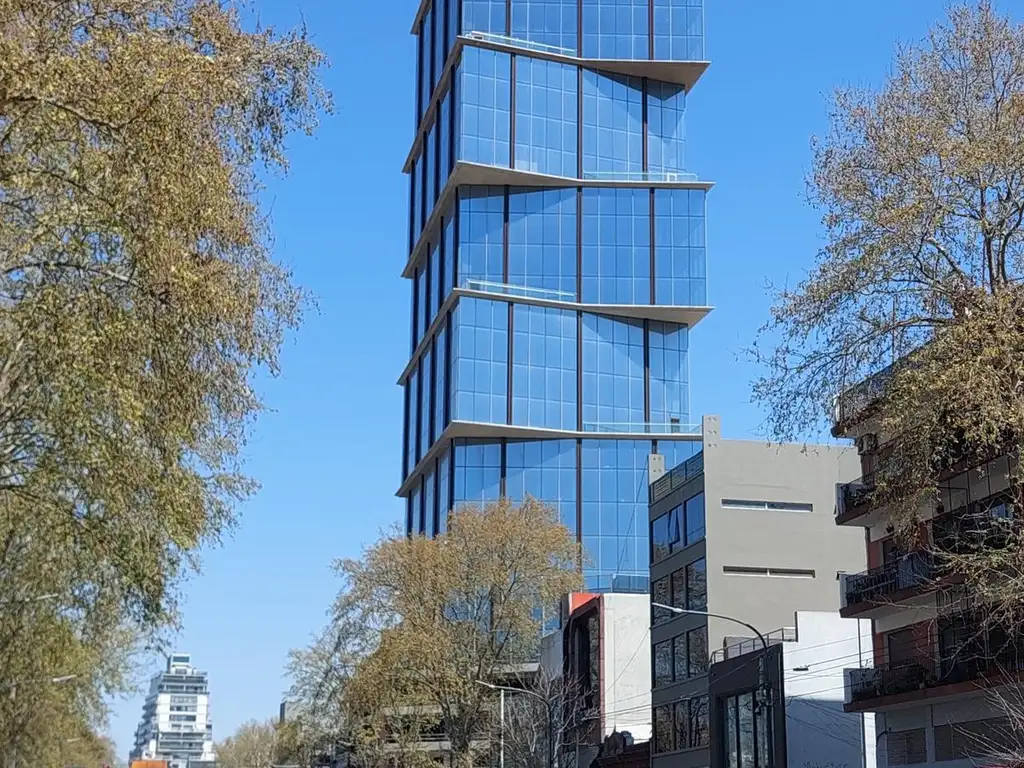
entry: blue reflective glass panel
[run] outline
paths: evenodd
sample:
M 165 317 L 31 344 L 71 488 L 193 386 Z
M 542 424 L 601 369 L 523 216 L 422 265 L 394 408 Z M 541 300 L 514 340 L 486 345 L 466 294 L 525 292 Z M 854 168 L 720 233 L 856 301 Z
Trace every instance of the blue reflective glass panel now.
M 437 504 L 438 510 L 437 533 L 444 533 L 447 529 L 448 514 L 451 508 L 450 495 L 450 453 L 446 450 L 438 460 L 438 492 Z
M 513 501 L 520 502 L 528 495 L 552 507 L 557 511 L 559 520 L 576 536 L 576 440 L 541 440 L 537 441 L 508 441 L 506 448 L 506 496 Z
M 503 282 L 504 194 L 502 187 L 461 187 L 459 191 L 459 221 L 458 274 L 459 284 L 465 286 L 467 280 Z
M 511 116 L 510 107 L 511 91 L 509 54 L 472 47 L 463 49 L 459 94 L 459 160 L 504 167 L 509 167 Z
M 433 356 L 429 346 L 422 356 L 420 377 L 421 395 L 421 402 L 419 410 L 420 422 L 419 426 L 420 438 L 420 456 L 424 455 L 429 449 L 433 441 L 431 433 L 431 422 L 433 415 L 433 404 L 431 400 L 432 379 L 433 375 L 432 362 Z
M 435 85 L 440 81 L 448 52 L 448 48 L 446 44 L 447 8 L 447 0 L 435 0 L 433 11 L 434 21 L 434 72 L 433 81 Z
M 649 25 L 649 11 L 648 0 L 582 0 L 583 12 L 583 56 L 590 58 L 625 59 L 649 59 L 648 29 Z
M 651 321 L 649 325 L 650 403 L 650 422 L 657 424 L 677 423 L 686 425 L 689 420 L 688 395 L 688 330 L 686 326 Z
M 427 323 L 428 328 L 433 321 L 439 308 L 438 288 L 440 281 L 441 255 L 437 244 L 432 244 L 428 253 L 428 261 L 429 273 Z
M 454 507 L 458 508 L 462 504 L 481 504 L 499 499 L 501 476 L 501 448 L 500 443 L 457 440 L 454 446 Z
M 444 255 L 444 281 L 442 292 L 441 303 L 446 299 L 454 286 L 457 278 L 456 271 L 456 249 L 454 233 L 455 227 L 455 209 L 453 205 L 445 215 L 443 221 Z
M 511 34 L 513 38 L 565 49 L 572 55 L 576 54 L 578 17 L 577 0 L 511 0 Z
M 425 151 L 426 162 L 425 167 L 426 180 L 425 223 L 429 218 L 436 202 L 436 180 L 437 122 L 435 121 L 427 132 Z
M 515 168 L 529 171 L 576 178 L 577 173 L 578 117 L 578 87 L 577 68 L 566 64 L 519 56 L 516 61 Z
M 438 118 L 438 122 L 440 126 L 439 149 L 439 191 L 443 189 L 452 170 L 451 137 L 451 91 L 446 91 L 440 103 L 440 112 Z
M 422 19 L 421 36 L 423 56 L 423 69 L 420 81 L 421 90 L 420 97 L 425 112 L 429 102 L 433 87 L 432 74 L 433 47 L 432 24 L 432 13 L 429 8 Z
M 417 271 L 416 281 L 417 285 L 417 344 L 424 337 L 429 324 L 428 317 L 428 301 L 427 280 L 426 264 Z
M 463 298 L 452 313 L 452 402 L 451 419 L 503 424 L 507 421 L 508 328 L 508 304 L 484 300 Z
M 685 92 L 682 86 L 649 80 L 647 93 L 648 109 L 648 170 L 653 173 L 666 172 L 680 172 L 684 170 L 685 128 Z
M 532 191 L 512 189 L 509 198 L 509 281 L 512 285 L 533 287 L 562 293 L 549 297 L 572 301 L 576 298 L 576 189 L 555 189 Z
M 699 441 L 689 441 L 658 439 L 657 452 L 665 457 L 665 465 L 666 469 L 671 469 L 684 462 L 700 451 L 702 446 Z
M 506 9 L 505 0 L 462 0 L 462 34 L 468 34 L 472 32 L 486 32 L 500 35 L 504 35 L 506 31 Z
M 414 245 L 422 231 L 423 227 L 422 173 L 420 171 L 420 158 L 415 158 L 412 163 L 410 169 L 412 187 L 413 187 L 411 198 L 412 241 Z
M 645 422 L 644 403 L 644 336 L 642 322 L 594 315 L 584 313 L 582 320 L 583 333 L 582 340 L 582 381 L 584 430 L 590 424 L 639 424 Z
M 575 312 L 521 304 L 515 304 L 513 319 L 513 356 L 512 423 L 522 425 L 556 429 L 575 430 L 577 423 L 577 361 L 577 321 Z
M 589 303 L 626 304 L 650 304 L 651 295 L 650 278 L 650 191 L 641 189 L 587 188 L 583 190 L 582 253 L 582 301 Z
M 649 454 L 652 446 L 651 441 L 583 440 L 582 447 L 582 526 L 584 548 L 588 557 L 583 570 L 587 586 L 604 590 L 629 591 L 646 591 L 649 562 L 647 499 Z
M 584 175 L 612 178 L 620 174 L 639 173 L 643 171 L 643 95 L 641 78 L 618 75 L 607 75 L 585 69 L 583 76 L 583 163 Z
M 410 494 L 410 503 L 412 512 L 411 517 L 412 522 L 411 533 L 416 534 L 422 533 L 422 513 L 421 488 L 418 481 Z
M 435 474 L 433 468 L 425 474 L 423 480 L 423 490 L 422 492 L 424 516 L 424 532 L 426 536 L 432 538 L 435 534 L 435 522 L 436 518 L 435 497 Z
M 654 18 L 654 58 L 660 60 L 685 61 L 700 61 L 704 59 L 703 9 L 703 0 L 653 0 Z
M 447 386 L 449 365 L 446 345 L 447 339 L 447 326 L 443 323 L 437 333 L 434 352 L 435 358 L 434 429 L 436 435 L 440 435 L 448 424 L 446 406 L 448 402 Z
M 706 277 L 705 221 L 705 192 L 701 190 L 676 190 L 660 189 L 655 191 L 655 299 L 657 304 L 681 306 L 707 306 Z

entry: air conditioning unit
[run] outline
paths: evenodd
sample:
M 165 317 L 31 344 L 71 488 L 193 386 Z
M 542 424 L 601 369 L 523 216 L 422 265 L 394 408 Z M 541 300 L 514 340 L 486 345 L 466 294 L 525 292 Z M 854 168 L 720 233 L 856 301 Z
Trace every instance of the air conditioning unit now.
M 867 433 L 857 438 L 857 444 L 858 454 L 862 456 L 874 453 L 878 450 L 878 436 L 874 433 Z
M 679 173 L 667 172 L 665 175 L 666 181 L 673 182 L 679 181 Z

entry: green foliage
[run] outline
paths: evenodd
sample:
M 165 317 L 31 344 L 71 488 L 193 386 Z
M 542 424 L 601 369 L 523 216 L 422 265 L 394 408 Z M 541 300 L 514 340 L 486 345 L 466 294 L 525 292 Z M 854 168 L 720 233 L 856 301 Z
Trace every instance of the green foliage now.
M 769 432 L 781 439 L 793 439 L 814 431 L 832 417 L 835 404 L 848 412 L 837 428 L 877 432 L 885 446 L 878 458 L 876 503 L 885 504 L 893 524 L 908 536 L 916 535 L 920 515 L 934 509 L 941 477 L 957 464 L 976 465 L 988 457 L 1009 452 L 1015 457 L 1013 473 L 1019 481 L 1018 448 L 1024 428 L 1024 149 L 1024 28 L 984 3 L 955 8 L 924 42 L 901 50 L 891 74 L 879 91 L 844 89 L 836 94 L 829 133 L 816 143 L 811 198 L 822 210 L 828 240 L 810 274 L 795 288 L 781 292 L 755 354 L 767 371 L 755 385 L 755 397 L 769 406 Z M 1009 618 L 1020 619 L 1024 549 L 1018 533 L 999 551 L 983 547 L 945 561 Z M 890 365 L 866 387 L 870 410 L 850 408 L 859 393 L 849 388 Z
M 175 622 L 177 586 L 202 545 L 215 542 L 234 522 L 236 505 L 256 487 L 241 471 L 239 451 L 261 404 L 251 380 L 260 366 L 274 374 L 283 334 L 298 322 L 304 298 L 271 255 L 268 226 L 257 207 L 259 169 L 285 166 L 283 139 L 293 129 L 311 131 L 326 100 L 316 75 L 325 60 L 303 33 L 245 32 L 233 4 L 202 0 L 0 0 L 0 685 L 76 673 L 74 684 L 58 689 L 23 683 L 18 699 L 72 696 L 77 714 L 90 723 L 102 716 L 101 694 L 124 686 L 132 649 Z M 9 733 L 0 728 L 0 751 L 15 739 L 39 745 L 57 738 L 39 717 Z M 0 695 L 0 724 L 13 724 L 16 719 Z M 57 597 L 22 608 L 46 593 Z

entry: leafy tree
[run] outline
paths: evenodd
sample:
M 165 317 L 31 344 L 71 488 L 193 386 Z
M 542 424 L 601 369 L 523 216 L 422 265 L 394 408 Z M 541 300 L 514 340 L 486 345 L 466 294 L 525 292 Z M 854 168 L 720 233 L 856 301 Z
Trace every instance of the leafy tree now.
M 229 737 L 216 745 L 215 750 L 218 768 L 269 768 L 275 761 L 278 737 L 277 729 L 274 723 L 268 720 L 264 722 L 250 721 L 242 725 Z
M 327 98 L 317 79 L 324 58 L 303 32 L 246 31 L 234 4 L 208 0 L 0 0 L 0 688 L 27 680 L 75 673 L 74 686 L 20 686 L 16 705 L 0 695 L 0 750 L 61 740 L 55 708 L 63 696 L 70 721 L 98 722 L 104 693 L 122 687 L 137 642 L 159 642 L 161 630 L 175 622 L 177 586 L 202 545 L 216 541 L 234 522 L 236 504 L 255 488 L 241 472 L 239 452 L 261 403 L 252 381 L 256 369 L 276 373 L 281 338 L 299 320 L 304 298 L 284 268 L 272 261 L 268 223 L 258 207 L 259 173 L 285 167 L 284 139 L 292 129 L 311 131 Z M 24 719 L 31 711 L 55 716 Z
M 415 747 L 426 736 L 443 734 L 450 743 L 454 762 L 471 766 L 474 755 L 490 748 L 488 737 L 495 714 L 493 693 L 477 682 L 512 677 L 518 665 L 536 660 L 542 615 L 549 615 L 563 595 L 580 587 L 579 546 L 549 508 L 529 498 L 520 505 L 501 499 L 482 508 L 465 507 L 451 514 L 447 531 L 432 539 L 394 534 L 376 542 L 360 559 L 341 561 L 335 566 L 344 579 L 330 630 L 302 658 L 321 658 L 310 669 L 320 669 L 321 691 L 331 691 L 328 705 L 323 698 L 305 697 L 311 711 L 331 705 L 345 729 L 338 741 L 351 745 L 362 765 L 379 765 L 393 759 L 410 766 L 431 758 Z
M 827 240 L 812 271 L 797 287 L 781 291 L 754 353 L 767 369 L 755 386 L 755 398 L 768 404 L 770 433 L 781 439 L 795 439 L 837 416 L 841 430 L 866 417 L 885 445 L 877 459 L 875 500 L 886 505 L 895 526 L 908 537 L 916 531 L 919 511 L 935 506 L 940 475 L 963 459 L 979 461 L 1004 451 L 1015 453 L 1013 475 L 1021 477 L 1016 450 L 1024 430 L 1024 146 L 1024 29 L 985 3 L 956 7 L 923 43 L 901 49 L 887 82 L 878 90 L 840 89 L 835 96 L 828 135 L 815 143 L 810 197 L 822 210 Z M 1019 610 L 1024 549 L 1016 535 L 1005 549 L 979 548 L 946 561 L 1009 618 Z

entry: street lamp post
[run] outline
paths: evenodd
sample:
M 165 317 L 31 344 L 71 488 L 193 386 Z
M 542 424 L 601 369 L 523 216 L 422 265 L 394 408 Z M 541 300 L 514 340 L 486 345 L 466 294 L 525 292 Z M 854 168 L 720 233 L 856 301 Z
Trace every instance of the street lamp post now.
M 758 638 L 762 645 L 762 652 L 759 658 L 759 685 L 762 702 L 766 708 L 766 718 L 769 749 L 767 757 L 767 768 L 774 768 L 774 751 L 773 734 L 774 730 L 773 715 L 773 695 L 767 673 L 767 657 L 769 646 L 767 639 L 761 631 L 751 624 L 734 617 L 705 611 L 686 609 L 660 603 L 652 602 L 652 607 L 662 609 L 678 615 L 696 615 L 728 621 L 738 624 L 752 631 Z
M 552 703 L 543 695 L 534 691 L 499 685 L 477 680 L 477 684 L 498 692 L 520 693 L 532 696 L 545 704 L 547 718 L 548 768 L 555 768 L 554 727 L 554 715 Z M 504 699 L 502 695 L 502 708 L 503 710 Z

